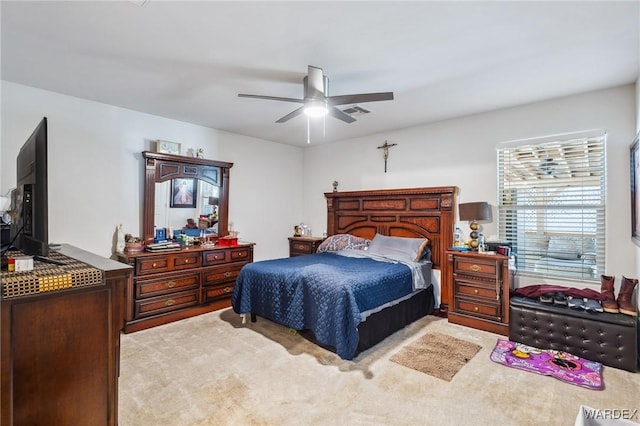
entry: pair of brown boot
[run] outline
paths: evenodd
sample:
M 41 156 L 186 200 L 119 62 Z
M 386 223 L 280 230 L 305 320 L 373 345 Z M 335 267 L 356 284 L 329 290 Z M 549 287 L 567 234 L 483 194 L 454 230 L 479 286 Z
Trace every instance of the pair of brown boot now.
M 630 279 L 622 276 L 622 284 L 616 300 L 614 293 L 614 285 L 615 277 L 602 275 L 601 278 L 601 293 L 605 296 L 605 300 L 601 302 L 604 311 L 610 313 L 621 313 L 632 316 L 637 316 L 637 310 L 633 305 L 632 297 L 634 289 L 638 283 L 638 279 Z

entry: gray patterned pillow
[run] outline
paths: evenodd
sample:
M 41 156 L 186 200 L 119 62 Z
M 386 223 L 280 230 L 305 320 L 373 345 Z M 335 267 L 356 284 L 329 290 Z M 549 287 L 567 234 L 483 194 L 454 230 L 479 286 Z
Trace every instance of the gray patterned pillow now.
M 428 248 L 428 239 L 424 238 L 395 237 L 376 234 L 367 251 L 374 254 L 397 260 L 401 260 L 417 262 L 424 260 L 423 256 Z

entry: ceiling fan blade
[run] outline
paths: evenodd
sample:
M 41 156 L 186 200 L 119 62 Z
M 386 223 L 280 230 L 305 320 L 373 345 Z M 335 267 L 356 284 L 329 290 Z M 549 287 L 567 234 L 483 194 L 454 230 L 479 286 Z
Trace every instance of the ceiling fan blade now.
M 339 109 L 335 107 L 331 107 L 328 112 L 330 115 L 338 119 L 347 123 L 351 123 L 356 121 L 356 119 L 345 113 Z
M 304 96 L 319 97 L 324 97 L 325 91 L 323 69 L 309 65 L 308 68 L 307 92 Z
M 304 106 L 301 107 L 295 110 L 276 121 L 276 123 L 283 123 L 303 113 L 304 109 Z
M 328 105 L 339 105 L 361 103 L 378 101 L 393 100 L 394 98 L 393 92 L 382 92 L 378 93 L 355 94 L 347 95 L 343 95 L 333 96 L 327 97 Z
M 289 102 L 301 103 L 305 103 L 303 99 L 279 97 L 268 96 L 258 95 L 242 94 L 238 94 L 238 97 L 253 98 L 260 99 L 273 100 Z

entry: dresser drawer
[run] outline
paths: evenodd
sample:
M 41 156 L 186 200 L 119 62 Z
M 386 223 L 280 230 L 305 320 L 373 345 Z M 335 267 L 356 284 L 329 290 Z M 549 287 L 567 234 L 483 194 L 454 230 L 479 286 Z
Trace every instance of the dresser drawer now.
M 495 283 L 485 283 L 477 281 L 467 281 L 455 280 L 454 287 L 457 296 L 468 296 L 484 298 L 492 300 L 497 300 L 499 299 Z
M 160 278 L 143 280 L 138 280 L 135 285 L 135 297 L 136 299 L 148 297 L 152 297 L 161 295 L 195 289 L 199 288 L 200 278 L 200 274 L 197 272 L 190 272 L 188 273 L 183 273 L 167 275 Z
M 488 319 L 496 321 L 501 321 L 501 303 L 492 303 L 488 301 L 461 297 L 456 299 L 455 305 L 456 312 L 477 317 Z
M 245 261 L 252 261 L 253 253 L 252 248 L 245 247 L 241 248 L 229 250 L 229 255 L 232 262 Z
M 248 262 L 252 261 L 253 255 L 252 247 L 240 247 L 238 248 L 234 248 L 219 250 L 213 250 L 204 252 L 204 266 L 207 266 L 231 262 L 246 261 Z
M 135 311 L 134 313 L 136 319 L 169 312 L 196 305 L 200 302 L 198 296 L 199 292 L 197 289 L 190 291 L 170 294 L 163 296 L 145 299 L 137 300 L 134 307 Z
M 234 288 L 235 281 L 229 281 L 220 285 L 210 286 L 203 286 L 203 301 L 208 302 L 219 299 L 230 298 L 233 292 Z
M 234 264 L 223 265 L 216 267 L 206 268 L 203 272 L 203 285 L 207 286 L 212 285 L 217 285 L 224 282 L 230 281 L 235 282 L 236 279 L 241 269 L 246 263 L 238 263 Z
M 182 253 L 170 254 L 138 258 L 136 261 L 136 275 L 144 275 L 188 269 L 200 267 L 202 264 L 201 252 L 190 252 L 188 253 Z
M 213 250 L 209 251 L 205 251 L 203 256 L 204 260 L 204 266 L 219 264 L 228 262 L 229 256 L 229 250 Z

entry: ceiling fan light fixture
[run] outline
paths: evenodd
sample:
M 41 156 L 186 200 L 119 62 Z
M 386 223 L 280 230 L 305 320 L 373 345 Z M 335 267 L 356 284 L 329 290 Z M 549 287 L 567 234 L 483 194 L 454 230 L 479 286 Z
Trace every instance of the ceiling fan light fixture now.
M 319 117 L 323 117 L 328 114 L 328 110 L 326 102 L 315 100 L 306 103 L 304 109 L 304 113 L 309 117 L 315 118 Z

